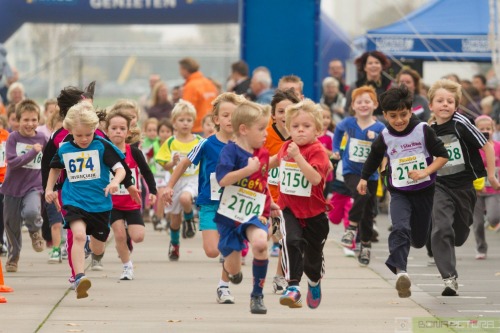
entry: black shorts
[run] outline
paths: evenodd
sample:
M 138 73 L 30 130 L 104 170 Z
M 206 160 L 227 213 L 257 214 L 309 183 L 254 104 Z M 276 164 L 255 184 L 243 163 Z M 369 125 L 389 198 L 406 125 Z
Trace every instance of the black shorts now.
M 109 235 L 110 231 L 110 227 L 109 223 L 110 219 L 110 211 L 100 212 L 87 212 L 75 206 L 66 205 L 62 208 L 67 211 L 64 217 L 64 229 L 70 229 L 70 222 L 77 220 L 82 220 L 86 225 L 86 234 L 91 235 L 98 240 L 104 242 L 106 241 Z
M 144 226 L 144 223 L 141 211 L 140 209 L 132 210 L 124 210 L 112 209 L 111 214 L 110 220 L 112 224 L 118 220 L 125 220 L 128 226 L 129 225 L 140 225 Z

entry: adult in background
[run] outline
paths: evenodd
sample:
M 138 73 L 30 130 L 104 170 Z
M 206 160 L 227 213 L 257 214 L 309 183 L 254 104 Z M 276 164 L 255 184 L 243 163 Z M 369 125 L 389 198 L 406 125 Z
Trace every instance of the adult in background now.
M 249 69 L 247 64 L 244 60 L 240 60 L 235 62 L 231 65 L 231 78 L 234 82 L 234 86 L 230 91 L 241 95 L 245 95 L 250 87 L 250 83 L 251 79 L 248 75 L 249 73 Z
M 13 70 L 7 61 L 7 51 L 4 45 L 0 43 L 0 96 L 3 101 L 7 101 L 7 93 L 8 87 L 18 79 L 17 71 Z
M 335 78 L 339 83 L 339 91 L 344 95 L 346 94 L 350 87 L 345 84 L 344 73 L 345 72 L 343 62 L 339 59 L 334 59 L 330 61 L 328 71 L 330 77 Z
M 149 102 L 150 102 L 154 86 L 159 82 L 161 81 L 161 78 L 159 74 L 154 74 L 154 73 L 149 75 L 149 88 L 150 88 L 149 92 L 143 95 L 139 98 L 139 105 L 143 111 L 146 111 L 149 106 Z
M 150 105 L 147 109 L 147 113 L 150 118 L 155 118 L 159 120 L 166 118 L 170 118 L 173 107 L 168 98 L 168 89 L 166 84 L 162 81 L 156 83 L 152 90 L 151 97 L 149 104 Z
M 262 104 L 269 104 L 271 103 L 274 92 L 271 88 L 272 84 L 272 80 L 271 76 L 268 72 L 262 71 L 254 71 L 251 81 L 250 85 L 250 89 L 252 93 L 255 97 L 255 102 Z
M 487 81 L 486 77 L 482 74 L 475 74 L 473 77 L 472 81 L 472 85 L 479 91 L 481 98 L 483 98 L 490 95 L 490 93 L 487 87 Z
M 421 78 L 417 71 L 410 68 L 403 68 L 397 75 L 396 80 L 399 85 L 404 84 L 413 95 L 412 111 L 421 121 L 426 122 L 429 120 L 431 113 L 428 103 L 427 99 L 420 94 Z
M 346 101 L 345 112 L 348 113 L 352 100 L 351 95 L 353 90 L 362 86 L 367 85 L 373 86 L 376 90 L 377 98 L 384 92 L 390 88 L 393 83 L 392 79 L 386 74 L 383 71 L 389 68 L 391 64 L 390 60 L 380 51 L 369 51 L 364 53 L 354 61 L 358 71 L 359 79 L 352 84 L 346 96 Z M 379 100 L 378 106 L 373 114 L 379 118 L 379 120 L 383 120 L 382 111 Z
M 9 87 L 7 91 L 7 94 L 8 104 L 13 104 L 15 105 L 25 99 L 26 99 L 25 93 L 25 89 L 23 84 L 19 82 L 13 82 Z
M 205 77 L 201 71 L 199 71 L 200 65 L 195 59 L 188 57 L 179 60 L 179 70 L 180 74 L 185 80 L 185 82 L 182 93 L 182 99 L 183 99 L 192 103 L 196 110 L 197 114 L 192 131 L 200 135 L 203 131 L 202 126 L 202 120 L 207 113 L 211 112 L 212 106 L 211 104 L 217 95 L 217 88 L 212 81 Z
M 345 116 L 345 107 L 346 99 L 344 95 L 340 91 L 340 83 L 336 78 L 328 77 L 323 80 L 322 84 L 323 94 L 320 99 L 320 103 L 326 105 L 330 109 L 332 116 L 333 121 L 336 123 L 340 122 Z

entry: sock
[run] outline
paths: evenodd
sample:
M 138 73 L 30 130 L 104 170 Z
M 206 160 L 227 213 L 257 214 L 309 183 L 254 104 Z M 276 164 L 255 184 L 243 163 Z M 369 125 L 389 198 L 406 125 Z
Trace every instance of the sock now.
M 397 274 L 402 273 L 406 273 L 406 270 L 401 270 L 403 269 L 396 268 L 396 272 Z
M 190 220 L 194 218 L 193 211 L 191 210 L 192 211 L 188 213 L 184 212 L 184 219 L 187 220 L 185 221 Z
M 93 254 L 92 253 L 92 258 L 95 260 L 99 260 L 99 261 L 103 258 L 104 254 L 105 253 L 103 253 L 99 255 Z
M 300 284 L 299 286 L 300 281 L 295 280 L 291 280 L 287 282 L 289 287 L 293 287 L 297 290 L 300 291 Z
M 128 267 L 133 268 L 133 265 L 131 260 L 127 261 L 129 262 L 123 264 L 124 267 Z
M 313 282 L 310 280 L 308 280 L 308 284 L 312 287 L 316 287 L 319 283 L 319 281 L 317 282 Z
M 263 289 L 268 267 L 269 260 L 261 260 L 255 259 L 254 258 L 252 267 L 253 275 L 253 288 L 251 296 L 258 296 L 263 295 Z
M 75 275 L 75 281 L 77 281 L 81 278 L 85 276 L 85 274 L 83 273 L 79 273 Z
M 223 281 L 221 278 L 218 285 L 218 287 L 229 287 L 229 282 Z
M 170 232 L 171 242 L 173 245 L 179 245 L 180 231 L 180 229 L 176 230 L 170 228 Z

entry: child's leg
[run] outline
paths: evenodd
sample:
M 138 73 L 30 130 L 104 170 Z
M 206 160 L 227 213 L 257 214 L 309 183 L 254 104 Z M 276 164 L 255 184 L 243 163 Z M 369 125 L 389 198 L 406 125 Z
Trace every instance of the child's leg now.
M 180 194 L 179 200 L 183 210 L 183 214 L 184 220 L 182 226 L 182 232 L 183 238 L 190 238 L 194 237 L 195 233 L 194 219 L 192 203 L 193 197 L 191 193 L 187 191 L 185 191 Z
M 165 205 L 162 200 L 158 199 L 155 203 L 154 210 L 154 215 L 152 220 L 154 229 L 156 230 L 160 230 L 164 227 L 161 226 L 161 221 L 165 214 Z M 157 198 L 161 198 L 164 192 L 164 188 L 162 187 L 163 188 L 158 188 Z
M 487 243 L 485 237 L 484 219 L 485 215 L 485 201 L 486 197 L 482 196 L 478 196 L 474 209 L 473 218 L 473 228 L 476 244 L 476 250 L 478 254 L 487 254 Z
M 248 239 L 251 246 L 252 251 L 254 258 L 252 268 L 254 281 L 253 282 L 253 290 L 251 296 L 258 296 L 262 295 L 262 291 L 264 286 L 265 279 L 267 274 L 268 260 L 268 256 L 267 237 L 268 233 L 263 229 L 259 228 L 254 225 L 252 225 L 246 228 L 246 235 Z
M 324 213 L 311 219 L 308 219 L 306 227 L 304 229 L 303 235 L 306 244 L 304 254 L 304 272 L 311 282 L 318 282 L 323 277 L 325 264 L 324 263 L 323 248 L 327 238 L 329 231 L 328 219 Z
M 218 230 L 203 230 L 202 233 L 203 244 L 203 248 L 207 257 L 211 258 L 215 258 L 220 255 L 218 248 L 219 235 L 217 231 Z
M 299 286 L 301 278 L 303 274 L 303 256 L 305 243 L 303 237 L 303 230 L 298 220 L 289 209 L 284 209 L 283 211 L 284 221 L 284 226 L 282 225 L 283 234 L 282 245 L 283 245 L 282 252 L 283 250 L 282 266 L 285 274 L 285 278 L 288 280 L 289 286 Z
M 225 281 L 229 281 L 228 274 L 233 276 L 238 274 L 241 270 L 241 252 L 239 251 L 233 251 L 232 253 L 225 257 L 224 256 L 223 270 L 221 278 Z
M 73 259 L 72 255 L 73 251 L 72 252 L 73 244 L 73 233 L 71 229 L 65 229 L 67 230 L 66 243 L 68 255 L 68 265 L 70 266 L 71 272 L 71 276 L 70 281 L 75 278 L 75 270 L 73 264 Z
M 176 214 L 172 213 L 171 216 L 171 221 L 170 232 L 171 240 L 172 244 L 177 245 L 179 244 L 179 235 L 181 223 L 182 219 L 181 214 Z
M 410 222 L 412 211 L 412 207 L 408 197 L 402 194 L 396 192 L 392 194 L 390 210 L 394 213 L 391 215 L 393 227 L 388 239 L 389 252 L 389 256 L 385 263 L 391 271 L 395 274 L 399 271 L 407 271 L 407 261 L 410 248 L 411 232 Z
M 75 276 L 79 274 L 84 274 L 84 265 L 85 257 L 84 248 L 86 240 L 86 223 L 82 220 L 75 220 L 70 223 L 72 234 L 72 241 L 71 256 L 72 260 L 73 268 L 75 272 Z
M 44 245 L 45 241 L 43 239 L 41 229 L 43 222 L 41 215 L 41 196 L 40 192 L 36 191 L 31 191 L 26 194 L 22 199 L 21 212 L 21 217 L 24 221 L 29 231 L 33 249 L 37 252 L 43 251 L 45 246 Z
M 5 226 L 5 231 L 8 243 L 8 257 L 6 266 L 10 263 L 14 264 L 17 271 L 17 262 L 18 262 L 22 245 L 22 239 L 21 228 L 22 224 L 21 211 L 22 198 L 18 198 L 7 195 L 5 195 L 3 204 L 4 208 L 3 215 Z
M 485 199 L 486 215 L 490 226 L 496 226 L 499 222 L 500 224 L 500 196 L 499 194 L 496 194 L 485 197 Z
M 127 263 L 130 259 L 130 255 L 129 250 L 127 244 L 127 239 L 125 227 L 125 221 L 122 219 L 112 222 L 111 227 L 112 228 L 115 240 L 115 246 L 118 254 L 122 263 Z

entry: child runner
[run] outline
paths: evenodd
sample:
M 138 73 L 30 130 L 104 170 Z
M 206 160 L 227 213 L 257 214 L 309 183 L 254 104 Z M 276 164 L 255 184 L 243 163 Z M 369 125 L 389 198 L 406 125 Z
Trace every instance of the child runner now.
M 430 229 L 436 171 L 446 163 L 448 156 L 443 144 L 437 137 L 435 133 L 427 124 L 423 123 L 412 113 L 411 108 L 413 97 L 406 86 L 402 85 L 396 88 L 391 88 L 380 96 L 381 105 L 384 117 L 388 123 L 387 127 L 373 143 L 370 152 L 363 168 L 361 177 L 357 189 L 361 195 L 366 195 L 370 177 L 378 168 L 385 156 L 388 158 L 386 173 L 387 177 L 386 184 L 391 194 L 391 200 L 390 205 L 392 230 L 389 236 L 389 255 L 386 264 L 393 273 L 397 274 L 396 287 L 399 297 L 404 298 L 411 296 L 411 284 L 407 271 L 407 263 L 410 246 L 420 248 L 425 245 Z
M 500 191 L 493 189 L 488 181 L 482 190 L 477 192 L 477 200 L 475 205 L 473 218 L 474 220 L 473 227 L 476 243 L 476 254 L 475 258 L 479 260 L 486 259 L 488 247 L 486 242 L 484 230 L 485 228 L 485 215 L 490 226 L 496 226 L 500 221 Z M 495 125 L 491 117 L 485 115 L 481 115 L 475 119 L 476 126 L 483 134 L 487 138 L 489 143 L 493 146 L 495 155 L 496 176 L 500 168 L 500 142 L 493 140 Z M 484 164 L 486 165 L 486 157 L 482 149 L 480 152 Z
M 285 91 L 276 90 L 271 103 L 271 116 L 272 120 L 267 129 L 267 137 L 264 146 L 268 149 L 270 156 L 276 155 L 286 141 L 290 139 L 288 132 L 285 125 L 285 109 L 290 105 L 300 102 L 294 90 L 289 89 Z M 283 269 L 281 265 L 281 246 L 275 232 L 273 232 L 272 238 L 273 244 L 270 255 L 273 257 L 278 257 L 278 263 L 275 276 L 273 278 L 273 291 L 281 295 L 286 289 L 288 285 L 283 273 Z M 279 190 L 278 186 L 279 180 L 279 168 L 277 167 L 269 170 L 268 181 L 268 185 L 273 201 L 277 203 L 279 198 Z M 273 220 L 273 230 L 279 231 L 279 217 Z
M 286 291 L 280 298 L 280 304 L 294 308 L 302 308 L 302 302 L 300 290 L 300 282 L 304 272 L 308 278 L 308 286 L 307 303 L 310 308 L 315 309 L 321 304 L 321 279 L 324 274 L 324 264 L 323 249 L 329 230 L 328 219 L 325 212 L 330 208 L 323 195 L 323 191 L 327 175 L 331 170 L 331 165 L 324 148 L 317 138 L 323 130 L 323 121 L 320 107 L 307 99 L 302 102 L 287 107 L 285 125 L 292 139 L 284 144 L 276 157 L 272 159 L 272 166 L 279 164 L 280 172 L 280 187 L 279 205 L 283 213 L 284 220 L 281 224 L 283 250 L 282 259 L 282 264 L 288 284 Z
M 158 135 L 158 122 L 157 118 L 148 118 L 145 122 L 143 127 L 144 131 L 144 136 L 141 141 L 140 147 L 142 151 L 153 174 L 156 174 L 156 165 L 154 157 L 159 150 L 160 146 Z M 143 218 L 144 222 L 152 222 L 150 216 L 150 207 L 153 205 L 146 205 L 143 210 Z M 155 228 L 156 224 L 153 225 Z
M 144 224 L 141 212 L 141 205 L 134 202 L 124 186 L 120 185 L 119 190 L 112 195 L 113 207 L 110 220 L 115 240 L 115 244 L 118 254 L 123 265 L 123 271 L 119 280 L 134 280 L 133 264 L 130 258 L 131 251 L 128 247 L 127 234 L 134 243 L 142 242 L 144 238 Z M 129 130 L 132 117 L 119 105 L 113 107 L 106 117 L 106 126 L 107 134 L 111 141 L 125 156 L 125 161 L 129 167 L 132 173 L 133 183 L 138 184 L 139 177 L 142 175 L 147 183 L 149 190 L 151 203 L 154 204 L 156 197 L 156 188 L 153 175 L 141 151 L 136 147 L 125 142 L 129 134 Z
M 90 235 L 90 247 L 93 253 L 101 257 L 104 252 L 106 243 L 110 230 L 109 224 L 112 205 L 111 194 L 118 191 L 121 181 L 125 179 L 127 171 L 123 165 L 125 156 L 112 144 L 94 133 L 100 121 L 90 102 L 84 101 L 70 108 L 63 122 L 63 126 L 72 134 L 73 140 L 60 146 L 50 164 L 50 170 L 45 193 L 45 197 L 48 203 L 55 203 L 60 211 L 61 206 L 58 200 L 58 193 L 53 190 L 62 170 L 65 169 L 66 175 L 61 191 L 62 207 L 66 211 L 64 228 L 71 228 L 73 236 L 72 256 L 75 273 L 75 283 L 77 299 L 88 297 L 87 291 L 91 286 L 90 280 L 85 277 L 84 269 L 86 234 Z M 114 179 L 110 182 L 110 171 L 115 172 Z M 126 187 L 133 186 L 132 182 L 127 182 Z
M 340 145 L 345 132 L 348 136 L 346 148 L 342 156 L 344 182 L 353 197 L 353 204 L 349 214 L 349 225 L 341 240 L 341 245 L 348 248 L 352 247 L 353 241 L 356 237 L 356 231 L 359 226 L 361 245 L 358 260 L 360 266 L 367 266 L 370 262 L 371 242 L 373 231 L 374 208 L 377 203 L 376 194 L 379 176 L 376 170 L 369 178 L 367 195 L 361 195 L 356 191 L 356 187 L 359 182 L 364 163 L 370 152 L 371 144 L 385 127 L 380 121 L 374 120 L 373 113 L 378 107 L 377 97 L 375 89 L 370 86 L 363 86 L 352 91 L 352 108 L 354 112 L 354 117 L 348 117 L 336 125 L 333 148 L 335 159 L 340 159 Z
M 434 114 L 436 121 L 431 125 L 438 136 L 444 143 L 449 155 L 449 160 L 443 168 L 438 172 L 434 202 L 431 243 L 434 260 L 444 282 L 444 289 L 441 296 L 456 296 L 458 289 L 455 250 L 455 246 L 460 246 L 464 244 L 468 237 L 473 220 L 473 212 L 476 201 L 476 193 L 473 187 L 473 181 L 486 175 L 485 168 L 479 150 L 482 149 L 485 153 L 488 179 L 492 188 L 498 190 L 500 186 L 495 175 L 495 157 L 493 147 L 479 130 L 464 116 L 456 112 L 462 93 L 460 84 L 446 79 L 435 81 L 429 90 L 429 108 Z
M 329 159 L 333 159 L 333 132 L 332 113 L 327 105 L 323 104 L 320 104 L 323 120 L 323 129 L 322 133 L 318 138 L 324 147 Z M 325 185 L 324 192 L 324 197 L 328 200 L 332 197 L 333 177 L 333 172 L 329 172 Z
M 4 181 L 6 170 L 6 142 L 10 133 L 7 130 L 7 120 L 4 116 L 0 116 L 0 187 Z M 4 256 L 7 255 L 7 247 L 4 235 L 3 203 L 4 196 L 0 191 L 0 256 Z
M 215 125 L 213 120 L 213 116 L 212 114 L 208 114 L 203 117 L 202 122 L 203 137 L 206 138 L 216 133 L 216 130 Z
M 215 170 L 221 151 L 233 136 L 233 128 L 231 125 L 231 116 L 235 108 L 246 100 L 244 97 L 233 93 L 223 93 L 212 102 L 213 106 L 212 112 L 214 125 L 217 131 L 216 134 L 199 142 L 197 146 L 188 154 L 187 158 L 182 159 L 172 175 L 164 193 L 164 199 L 167 204 L 170 204 L 174 195 L 174 188 L 184 172 L 193 164 L 199 164 L 200 170 L 198 182 L 198 195 L 196 203 L 199 207 L 200 221 L 200 231 L 202 231 L 203 247 L 206 255 L 211 258 L 216 258 L 219 254 L 218 246 L 219 240 L 219 235 L 214 219 L 216 213 L 219 206 L 220 192 L 220 188 L 215 178 Z M 229 278 L 226 272 L 222 270 L 222 273 L 217 290 L 217 302 L 221 304 L 234 304 L 234 298 L 231 294 L 229 288 Z
M 171 240 L 169 248 L 169 260 L 174 261 L 179 260 L 179 236 L 182 222 L 182 234 L 183 238 L 194 238 L 196 230 L 193 213 L 193 198 L 197 196 L 198 192 L 198 174 L 199 170 L 198 165 L 191 165 L 183 174 L 181 179 L 176 185 L 174 189 L 174 195 L 171 206 L 167 207 L 167 212 L 171 214 L 171 219 L 170 234 Z M 159 151 L 155 158 L 164 168 L 172 173 L 179 163 L 182 157 L 185 157 L 199 142 L 202 138 L 198 135 L 191 133 L 196 116 L 196 111 L 191 103 L 183 100 L 177 103 L 172 111 L 172 121 L 176 131 L 174 136 L 170 138 L 161 146 Z M 182 218 L 184 215 L 184 222 Z
M 45 134 L 36 131 L 40 117 L 40 108 L 34 101 L 27 99 L 16 104 L 16 118 L 19 123 L 19 129 L 10 134 L 5 145 L 5 154 L 8 167 L 3 184 L 0 190 L 4 196 L 3 205 L 3 217 L 8 244 L 8 257 L 6 265 L 6 272 L 17 272 L 22 244 L 22 237 L 21 228 L 24 221 L 28 229 L 33 248 L 37 253 L 44 250 L 44 241 L 41 234 L 42 219 L 41 214 L 41 195 L 43 191 L 41 177 L 41 166 L 42 150 L 47 141 Z
M 245 246 L 243 239 L 250 243 L 254 258 L 252 266 L 253 278 L 253 287 L 250 303 L 250 311 L 254 314 L 266 314 L 267 310 L 263 301 L 263 290 L 268 264 L 268 229 L 267 220 L 270 214 L 271 204 L 271 199 L 267 186 L 269 155 L 267 149 L 263 148 L 267 134 L 266 130 L 269 120 L 269 113 L 262 106 L 255 103 L 245 101 L 236 108 L 232 115 L 231 123 L 235 136 L 235 142 L 230 142 L 222 149 L 216 169 L 216 178 L 223 191 L 215 218 L 220 237 L 218 248 L 225 259 L 223 267 L 233 284 L 239 284 L 243 277 L 241 270 L 241 251 Z

